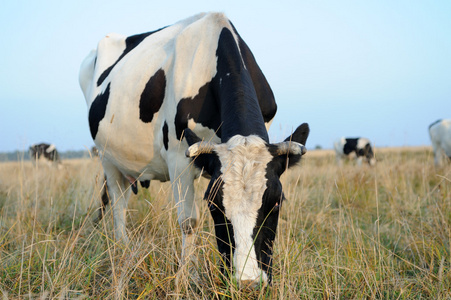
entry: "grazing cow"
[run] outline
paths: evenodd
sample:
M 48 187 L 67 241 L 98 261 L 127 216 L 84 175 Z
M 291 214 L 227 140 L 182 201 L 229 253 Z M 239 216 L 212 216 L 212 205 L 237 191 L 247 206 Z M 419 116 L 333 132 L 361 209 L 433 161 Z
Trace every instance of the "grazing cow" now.
M 442 165 L 444 156 L 451 159 L 451 119 L 447 119 L 443 120 L 440 119 L 433 123 L 429 127 L 429 132 L 432 145 L 434 153 L 434 161 L 436 166 Z
M 33 145 L 29 147 L 29 153 L 30 159 L 34 165 L 35 165 L 38 160 L 45 160 L 45 161 L 53 163 L 55 165 L 57 165 L 61 163 L 58 152 L 56 149 L 55 145 L 51 144 L 48 144 L 43 143 L 39 144 L 33 144 Z
M 90 152 L 92 157 L 99 157 L 100 155 L 100 154 L 97 147 L 96 146 L 92 146 Z
M 304 146 L 309 132 L 308 124 L 303 124 L 283 142 L 270 145 L 267 130 L 277 110 L 272 91 L 253 55 L 230 21 L 221 13 L 202 13 L 155 31 L 129 36 L 109 34 L 99 42 L 97 49 L 92 51 L 80 66 L 80 84 L 87 102 L 90 131 L 96 145 L 102 153 L 102 161 L 112 206 L 116 237 L 126 242 L 125 211 L 131 190 L 137 192 L 137 181 L 147 187 L 150 180 L 171 181 L 179 222 L 182 232 L 182 265 L 194 249 L 195 230 L 198 225 L 198 209 L 194 200 L 193 180 L 200 175 L 200 169 L 209 174 L 210 181 L 205 196 L 214 222 L 218 248 L 228 266 L 233 264 L 236 279 L 243 284 L 255 285 L 269 282 L 271 278 L 271 257 L 280 208 L 284 197 L 279 178 L 286 168 L 298 162 L 306 151 Z M 230 256 L 233 251 L 233 263 Z
M 340 166 L 342 164 L 342 160 L 345 158 L 355 157 L 357 161 L 358 165 L 361 165 L 363 159 L 366 159 L 369 165 L 373 166 L 376 162 L 373 151 L 370 141 L 366 138 L 347 138 L 343 137 L 334 142 L 334 148 L 336 155 L 337 162 Z

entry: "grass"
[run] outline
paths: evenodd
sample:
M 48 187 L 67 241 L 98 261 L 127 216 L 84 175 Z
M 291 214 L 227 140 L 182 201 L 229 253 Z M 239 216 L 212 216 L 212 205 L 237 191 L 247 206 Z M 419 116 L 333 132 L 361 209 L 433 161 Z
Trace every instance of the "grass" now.
M 98 226 L 94 222 L 100 202 L 102 168 L 98 159 L 66 160 L 62 169 L 54 169 L 41 164 L 34 168 L 29 161 L 0 163 L 0 294 L 5 299 L 31 298 L 36 299 L 111 299 L 115 298 L 148 299 L 180 298 L 191 299 L 451 299 L 451 173 L 450 165 L 439 169 L 434 168 L 431 150 L 426 148 L 381 149 L 375 153 L 380 161 L 374 168 L 347 163 L 339 169 L 331 151 L 310 151 L 300 165 L 282 176 L 282 182 L 287 199 L 282 208 L 274 251 L 274 272 L 273 285 L 267 289 L 252 291 L 239 289 L 233 280 L 219 271 L 220 261 L 213 232 L 213 223 L 202 197 L 206 184 L 206 179 L 196 180 L 196 196 L 201 209 L 201 227 L 198 234 L 197 268 L 202 279 L 197 284 L 188 277 L 178 277 L 181 239 L 169 183 L 152 182 L 149 190 L 142 189 L 130 199 L 127 224 L 132 243 L 126 248 L 113 241 L 111 218 L 109 214 Z

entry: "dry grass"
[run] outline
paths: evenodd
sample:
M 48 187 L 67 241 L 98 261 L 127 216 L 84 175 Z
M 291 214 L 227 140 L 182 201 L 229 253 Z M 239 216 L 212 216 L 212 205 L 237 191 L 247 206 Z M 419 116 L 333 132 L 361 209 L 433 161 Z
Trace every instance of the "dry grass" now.
M 274 252 L 274 281 L 272 287 L 259 291 L 242 291 L 229 278 L 221 276 L 213 231 L 213 224 L 202 198 L 206 180 L 199 180 L 196 194 L 202 213 L 202 225 L 199 232 L 198 270 L 201 275 L 200 284 L 186 278 L 176 282 L 181 244 L 169 183 L 153 182 L 149 190 L 141 189 L 137 196 L 132 196 L 129 204 L 128 227 L 132 242 L 127 248 L 114 243 L 110 217 L 97 226 L 91 221 L 97 216 L 102 170 L 98 160 L 66 161 L 60 170 L 41 165 L 34 169 L 30 162 L 0 163 L 0 293 L 6 299 L 29 298 L 84 298 L 107 299 L 115 298 L 162 299 L 166 298 L 205 299 L 443 299 L 451 297 L 450 245 L 451 239 L 451 168 L 434 169 L 431 149 L 423 147 L 414 149 L 383 149 L 376 152 L 379 162 L 376 167 L 358 167 L 351 163 L 337 168 L 331 151 L 310 151 L 300 166 L 286 173 L 282 179 L 287 200 L 283 205 Z

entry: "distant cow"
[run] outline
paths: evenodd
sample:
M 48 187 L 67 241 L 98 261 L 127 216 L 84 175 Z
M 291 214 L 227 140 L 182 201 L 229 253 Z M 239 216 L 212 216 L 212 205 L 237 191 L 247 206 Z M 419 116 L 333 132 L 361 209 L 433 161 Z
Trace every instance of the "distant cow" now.
M 348 138 L 342 137 L 334 143 L 334 148 L 336 155 L 337 163 L 341 164 L 343 159 L 348 158 L 355 157 L 359 166 L 360 164 L 361 166 L 363 158 L 367 161 L 369 165 L 374 165 L 376 162 L 373 151 L 370 141 L 366 138 Z
M 92 146 L 91 149 L 90 154 L 91 152 L 92 157 L 99 157 L 100 155 L 98 148 L 96 146 Z
M 44 160 L 48 162 L 50 162 L 56 165 L 57 165 L 61 162 L 60 159 L 58 152 L 54 144 L 39 143 L 41 144 L 33 144 L 33 145 L 29 147 L 29 151 L 30 159 L 34 165 L 39 160 Z
M 436 166 L 442 165 L 444 156 L 451 159 L 451 119 L 447 119 L 443 120 L 438 120 L 430 125 L 429 130 L 430 137 L 434 153 L 434 161 Z
M 115 237 L 127 242 L 125 222 L 127 204 L 131 190 L 137 192 L 137 180 L 148 187 L 149 180 L 171 181 L 182 235 L 182 262 L 193 255 L 195 240 L 194 233 L 199 224 L 198 209 L 194 199 L 194 181 L 202 169 L 211 179 L 205 195 L 214 222 L 218 248 L 227 266 L 232 266 L 231 253 L 237 280 L 243 284 L 269 283 L 271 276 L 272 250 L 277 228 L 279 211 L 284 198 L 280 177 L 287 167 L 295 164 L 306 151 L 305 145 L 309 132 L 308 124 L 303 124 L 283 142 L 270 145 L 267 130 L 277 110 L 273 93 L 252 53 L 230 21 L 222 13 L 207 13 L 194 16 L 158 30 L 131 36 L 111 34 L 103 38 L 82 64 L 80 71 L 80 84 L 87 102 L 90 132 L 101 155 L 114 217 Z

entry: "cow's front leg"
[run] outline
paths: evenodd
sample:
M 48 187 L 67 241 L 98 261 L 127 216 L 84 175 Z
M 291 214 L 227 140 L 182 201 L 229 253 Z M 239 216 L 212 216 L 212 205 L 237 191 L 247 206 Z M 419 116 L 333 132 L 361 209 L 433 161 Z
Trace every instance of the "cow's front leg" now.
M 356 158 L 357 164 L 358 166 L 362 166 L 363 157 L 361 156 L 357 156 L 357 160 Z
M 195 269 L 197 265 L 196 252 L 196 231 L 198 224 L 198 208 L 194 200 L 194 190 L 193 183 L 195 175 L 194 172 L 194 166 L 190 166 L 190 160 L 185 157 L 183 151 L 169 161 L 174 162 L 169 165 L 169 170 L 175 204 L 177 209 L 178 222 L 180 226 L 182 234 L 181 272 L 188 271 L 192 279 L 197 279 L 197 273 Z
M 115 166 L 104 158 L 103 162 L 102 162 L 107 180 L 108 193 L 110 197 L 111 201 L 111 205 L 113 212 L 113 218 L 115 238 L 117 241 L 121 241 L 128 245 L 128 239 L 126 231 L 126 210 L 131 191 L 129 187 L 129 182 Z

